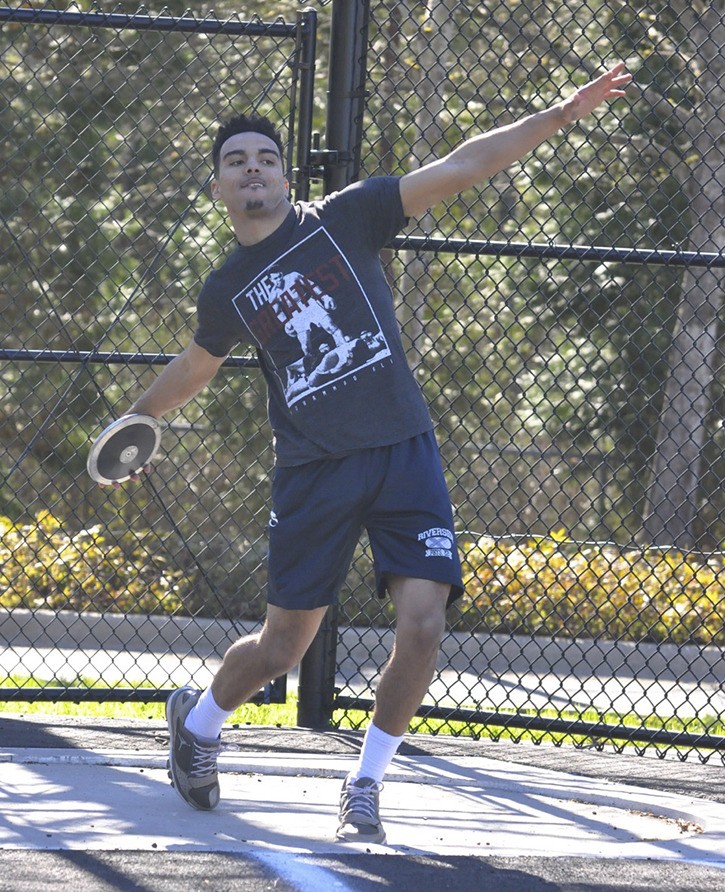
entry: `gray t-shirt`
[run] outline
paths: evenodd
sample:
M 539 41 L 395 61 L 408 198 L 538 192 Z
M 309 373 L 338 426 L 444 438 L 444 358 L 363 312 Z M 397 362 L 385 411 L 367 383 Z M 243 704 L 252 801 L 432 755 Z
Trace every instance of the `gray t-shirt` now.
M 406 225 L 401 203 L 398 177 L 376 177 L 350 186 L 320 201 L 296 203 L 279 229 L 254 246 L 237 246 L 220 268 L 210 274 L 199 295 L 196 343 L 215 356 L 225 356 L 239 343 L 254 345 L 268 386 L 268 411 L 275 439 L 276 462 L 282 466 L 297 465 L 323 458 L 338 457 L 359 449 L 394 444 L 433 428 L 429 411 L 406 360 L 389 287 L 379 257 L 380 250 Z

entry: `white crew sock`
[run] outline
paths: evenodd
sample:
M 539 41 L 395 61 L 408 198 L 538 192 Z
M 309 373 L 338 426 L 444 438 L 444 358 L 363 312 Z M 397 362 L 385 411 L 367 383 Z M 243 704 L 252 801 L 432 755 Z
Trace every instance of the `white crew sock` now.
M 222 727 L 233 711 L 227 711 L 220 708 L 215 701 L 210 686 L 201 695 L 195 706 L 191 709 L 185 720 L 184 727 L 196 736 L 210 740 L 216 740 L 220 735 Z
M 352 781 L 359 778 L 368 777 L 380 783 L 404 736 L 392 736 L 381 730 L 371 723 L 366 732 L 357 765 L 347 778 Z

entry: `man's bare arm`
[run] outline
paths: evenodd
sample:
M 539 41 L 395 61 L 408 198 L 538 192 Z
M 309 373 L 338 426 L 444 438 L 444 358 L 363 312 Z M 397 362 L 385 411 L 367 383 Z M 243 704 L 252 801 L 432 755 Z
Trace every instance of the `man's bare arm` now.
M 213 378 L 226 357 L 216 357 L 192 341 L 186 349 L 169 363 L 151 385 L 134 403 L 128 412 L 150 415 L 157 418 L 185 405 L 205 387 Z
M 169 363 L 146 391 L 133 404 L 127 414 L 143 414 L 158 418 L 185 405 L 211 381 L 226 357 L 215 357 L 192 341 L 186 349 Z M 136 481 L 141 480 L 141 472 L 131 475 L 131 480 Z M 112 485 L 117 490 L 121 484 L 115 481 Z M 150 465 L 142 469 L 147 473 L 150 469 Z
M 624 71 L 624 63 L 620 62 L 598 78 L 577 90 L 572 96 L 548 109 L 526 117 L 519 121 L 469 139 L 446 156 L 404 176 L 399 183 L 405 215 L 414 217 L 423 213 L 440 201 L 453 196 L 470 187 L 482 183 L 523 157 L 564 127 L 589 114 L 604 101 L 626 95 L 623 90 L 632 77 Z

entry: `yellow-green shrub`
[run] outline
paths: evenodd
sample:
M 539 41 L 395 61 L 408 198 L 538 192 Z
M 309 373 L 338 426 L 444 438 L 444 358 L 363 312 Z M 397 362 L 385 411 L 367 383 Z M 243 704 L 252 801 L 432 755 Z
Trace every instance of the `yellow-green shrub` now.
M 687 554 L 673 550 L 621 548 L 605 544 L 577 544 L 559 532 L 548 536 L 516 541 L 484 537 L 463 542 L 466 595 L 459 603 L 457 627 L 503 633 L 593 637 L 639 641 L 725 645 L 725 569 L 722 558 Z M 194 575 L 174 567 L 168 556 L 159 552 L 160 539 L 153 530 L 125 531 L 115 538 L 98 525 L 71 535 L 63 530 L 61 522 L 46 511 L 33 524 L 17 525 L 0 516 L 0 607 L 16 607 L 149 613 L 183 612 L 181 602 L 193 603 Z
M 40 514 L 34 524 L 14 525 L 8 518 L 0 517 L 0 607 L 48 608 L 58 610 L 155 613 L 176 611 L 193 580 L 180 570 L 170 567 L 168 558 L 158 553 L 159 539 L 151 530 L 125 531 L 118 537 L 112 537 L 100 525 L 72 534 L 64 532 L 60 521 L 47 512 Z
M 710 644 L 725 644 L 725 568 L 721 557 L 685 554 L 675 550 L 623 548 L 605 544 L 576 544 L 561 533 L 519 541 L 499 540 L 484 536 L 464 546 L 464 568 L 466 595 L 461 605 L 462 624 L 470 628 L 475 621 L 490 632 L 614 638 L 637 641 Z

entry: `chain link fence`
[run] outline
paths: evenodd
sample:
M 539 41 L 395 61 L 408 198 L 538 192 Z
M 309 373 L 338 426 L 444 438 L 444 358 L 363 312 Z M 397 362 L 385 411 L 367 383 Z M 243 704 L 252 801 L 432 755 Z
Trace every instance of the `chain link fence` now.
M 315 27 L 309 16 L 272 23 L 162 15 L 42 10 L 10 10 L 2 34 L 3 153 L 2 364 L 3 514 L 2 583 L 5 696 L 59 696 L 45 682 L 61 683 L 66 697 L 164 697 L 170 683 L 203 682 L 227 646 L 263 616 L 266 503 L 271 454 L 264 412 L 264 386 L 255 362 L 241 356 L 228 361 L 211 391 L 170 421 L 154 474 L 144 485 L 111 492 L 96 488 L 84 471 L 89 442 L 158 372 L 188 342 L 196 294 L 208 270 L 228 246 L 231 233 L 208 195 L 210 149 L 218 116 L 232 106 L 274 116 L 292 147 L 301 87 L 301 66 Z
M 723 564 L 721 346 L 723 215 L 723 7 L 701 4 L 550 2 L 460 4 L 441 2 L 373 4 L 370 32 L 369 95 L 362 151 L 364 174 L 402 173 L 446 153 L 462 139 L 547 106 L 621 57 L 636 76 L 628 97 L 554 138 L 513 168 L 414 223 L 387 257 L 413 359 L 434 413 L 456 510 L 467 576 L 467 595 L 452 612 L 438 677 L 421 713 L 422 729 L 458 732 L 481 721 L 516 739 L 559 740 L 562 731 L 599 746 L 627 742 L 658 748 L 723 746 Z M 390 633 L 374 641 L 366 628 L 336 702 L 347 709 L 369 708 Z M 360 623 L 358 597 L 343 604 L 342 626 Z M 366 616 L 382 627 L 388 608 L 373 606 Z M 346 628 L 346 654 L 355 646 L 355 631 Z
M 299 55 L 310 51 L 310 22 L 290 2 L 273 25 L 241 13 L 226 19 L 143 14 L 40 20 L 38 10 L 18 10 L 4 19 L 0 60 L 3 81 L 2 310 L 0 434 L 3 442 L 1 605 L 6 699 L 50 696 L 161 699 L 171 684 L 206 681 L 227 644 L 263 617 L 270 438 L 261 378 L 248 357 L 234 357 L 210 389 L 170 421 L 156 471 L 143 487 L 101 492 L 83 472 L 89 439 L 187 343 L 198 286 L 230 236 L 206 192 L 211 127 L 221 108 L 249 106 L 281 122 L 299 195 L 326 189 L 331 156 L 316 150 L 308 129 L 327 135 L 346 103 L 365 101 L 344 175 L 399 174 L 438 157 L 469 136 L 544 108 L 621 57 L 636 77 L 627 97 L 558 135 L 510 170 L 411 224 L 384 255 L 414 367 L 434 413 L 456 513 L 468 591 L 451 612 L 438 674 L 420 713 L 418 730 L 637 748 L 706 759 L 724 749 L 725 609 L 721 328 L 723 249 L 723 4 L 528 0 L 525 4 L 373 1 L 350 4 L 320 3 L 316 75 Z M 391 640 L 391 607 L 372 596 L 369 553 L 363 541 L 321 648 L 328 693 L 320 711 L 335 724 L 364 724 Z M 345 37 L 366 77 L 347 91 L 326 82 L 328 60 Z

